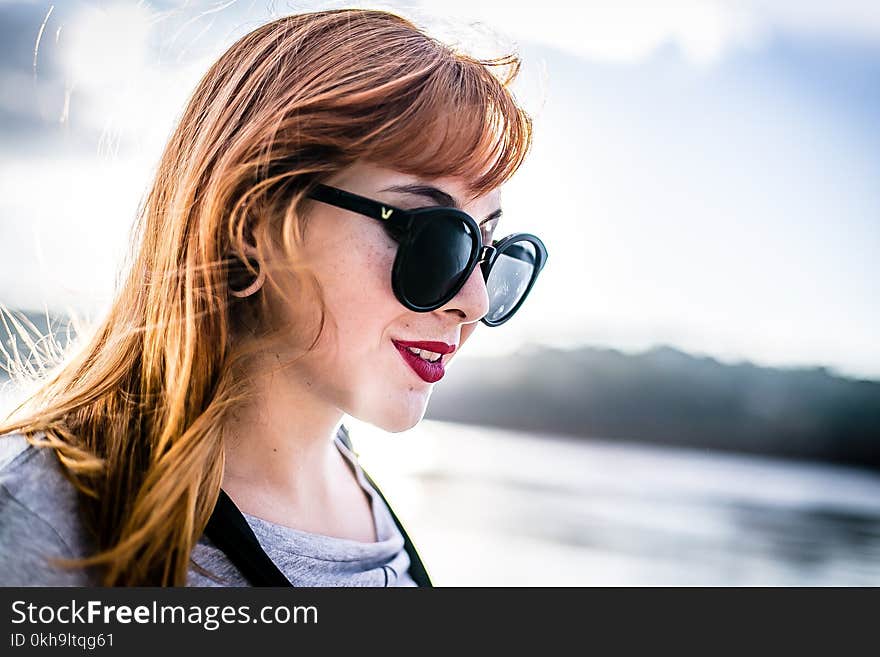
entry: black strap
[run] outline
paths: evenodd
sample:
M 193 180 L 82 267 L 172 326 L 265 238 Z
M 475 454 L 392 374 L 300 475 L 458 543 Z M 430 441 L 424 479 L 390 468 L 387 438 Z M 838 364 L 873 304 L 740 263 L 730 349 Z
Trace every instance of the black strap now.
M 378 493 L 384 502 L 404 539 L 404 548 L 410 558 L 409 574 L 419 587 L 433 587 L 432 583 L 426 569 L 415 548 L 408 534 L 379 487 L 361 465 L 361 470 L 365 478 Z M 350 451 L 354 451 L 347 428 L 341 424 L 339 434 L 342 441 Z
M 264 551 L 249 524 L 233 501 L 221 488 L 216 504 L 205 530 L 207 536 L 231 561 L 253 586 L 278 586 L 289 587 L 293 585 Z M 361 469 L 366 479 L 380 495 L 404 539 L 404 547 L 410 558 L 409 574 L 419 586 L 428 587 L 433 586 L 422 562 L 410 538 L 382 492 L 362 467 Z M 340 438 L 349 450 L 353 450 L 347 428 L 341 425 L 339 433 Z
M 253 586 L 293 586 L 267 555 L 241 512 L 221 487 L 217 502 L 205 530 L 207 536 L 229 559 L 241 572 Z

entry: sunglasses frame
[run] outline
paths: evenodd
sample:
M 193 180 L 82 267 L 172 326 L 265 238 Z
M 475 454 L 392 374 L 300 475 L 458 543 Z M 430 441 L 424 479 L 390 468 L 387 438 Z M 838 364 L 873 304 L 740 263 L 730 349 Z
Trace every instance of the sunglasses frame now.
M 487 284 L 492 267 L 506 248 L 513 243 L 528 241 L 535 247 L 535 267 L 526 289 L 517 303 L 500 321 L 489 321 L 485 315 L 480 321 L 490 327 L 498 326 L 509 320 L 518 310 L 529 294 L 548 257 L 546 247 L 537 236 L 527 233 L 518 233 L 507 236 L 488 245 L 483 244 L 481 231 L 475 219 L 460 209 L 440 206 L 432 206 L 406 210 L 331 186 L 317 183 L 307 194 L 308 198 L 375 219 L 384 223 L 402 236 L 392 270 L 392 288 L 398 300 L 408 309 L 418 312 L 428 312 L 441 307 L 455 297 L 467 281 L 476 266 L 480 264 L 485 284 Z M 401 287 L 403 259 L 409 247 L 429 220 L 439 216 L 447 217 L 452 216 L 462 221 L 472 238 L 472 246 L 467 266 L 448 293 L 439 301 L 427 306 L 418 305 L 409 300 Z

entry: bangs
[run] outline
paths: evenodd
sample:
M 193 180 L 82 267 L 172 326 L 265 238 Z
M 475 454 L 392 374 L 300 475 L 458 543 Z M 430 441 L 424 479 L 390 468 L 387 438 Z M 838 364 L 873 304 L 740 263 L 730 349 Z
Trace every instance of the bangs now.
M 371 132 L 365 149 L 370 159 L 379 164 L 421 177 L 462 177 L 475 198 L 505 183 L 519 169 L 532 144 L 532 119 L 517 103 L 508 86 L 518 73 L 521 61 L 514 54 L 487 61 L 447 52 L 415 75 L 406 76 L 408 84 L 386 96 L 394 99 L 380 106 L 380 128 Z

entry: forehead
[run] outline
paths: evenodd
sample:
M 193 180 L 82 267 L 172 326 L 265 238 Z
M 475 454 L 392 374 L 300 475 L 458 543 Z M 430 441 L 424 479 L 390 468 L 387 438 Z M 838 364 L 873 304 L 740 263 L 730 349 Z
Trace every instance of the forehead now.
M 452 205 L 465 210 L 489 208 L 490 212 L 500 206 L 501 188 L 495 188 L 483 195 L 476 197 L 470 192 L 467 180 L 459 177 L 428 177 L 411 174 L 368 162 L 357 162 L 331 178 L 330 183 L 345 186 L 353 191 L 359 188 L 364 195 L 375 194 L 406 194 L 393 189 L 410 186 L 417 186 L 434 188 L 449 195 L 452 200 Z M 426 205 L 432 203 L 426 199 Z M 439 203 L 439 199 L 433 203 Z

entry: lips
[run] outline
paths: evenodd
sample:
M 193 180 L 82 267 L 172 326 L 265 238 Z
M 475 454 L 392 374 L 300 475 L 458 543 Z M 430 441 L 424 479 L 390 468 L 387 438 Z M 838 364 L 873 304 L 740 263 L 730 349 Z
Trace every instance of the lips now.
M 411 341 L 391 340 L 397 345 L 405 347 L 411 347 L 430 351 L 442 354 L 452 353 L 457 346 L 448 344 L 444 342 L 430 341 Z
M 430 383 L 434 383 L 440 380 L 444 375 L 445 371 L 442 356 L 436 363 L 432 363 L 411 352 L 407 347 L 412 347 L 444 354 L 454 352 L 455 346 L 440 342 L 432 342 L 426 341 L 414 342 L 391 340 L 404 360 L 423 381 Z

